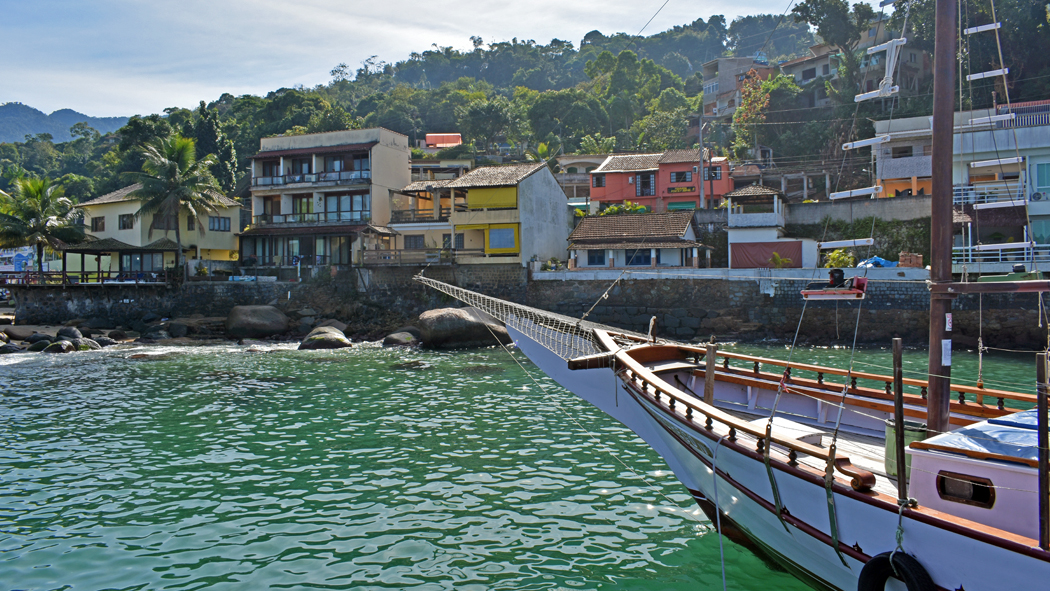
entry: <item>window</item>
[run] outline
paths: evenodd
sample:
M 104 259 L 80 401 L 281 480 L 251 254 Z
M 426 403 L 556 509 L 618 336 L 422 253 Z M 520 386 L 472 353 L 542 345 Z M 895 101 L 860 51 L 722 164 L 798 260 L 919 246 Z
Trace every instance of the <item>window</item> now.
M 231 231 L 231 218 L 227 217 L 209 216 L 209 230 L 212 231 L 227 232 Z
M 670 172 L 670 183 L 677 183 L 692 182 L 692 171 L 686 171 L 684 172 Z
M 827 76 L 830 74 L 830 65 L 825 63 L 822 67 L 822 75 Z
M 514 228 L 490 228 L 488 231 L 488 247 L 492 250 L 512 250 L 516 248 L 515 232 Z
M 196 231 L 196 219 L 192 216 L 187 216 L 187 231 Z
M 625 249 L 625 261 L 628 266 L 651 266 L 651 249 Z
M 443 245 L 442 247 L 446 249 L 452 248 L 460 250 L 465 248 L 465 239 L 463 233 L 457 233 L 455 236 L 455 241 L 453 246 L 452 234 L 443 234 L 442 241 Z
M 636 188 L 636 196 L 655 196 L 655 173 L 644 173 L 637 175 L 635 184 Z
M 121 230 L 129 230 L 134 228 L 134 214 L 120 214 L 118 218 L 118 228 Z
M 325 172 L 340 172 L 344 170 L 344 165 L 343 156 L 325 156 Z
M 292 174 L 310 174 L 311 170 L 311 158 L 298 158 L 292 160 Z
M 578 172 L 578 169 L 575 167 L 571 167 L 567 168 L 566 172 L 570 174 L 574 174 Z
M 909 58 L 909 62 L 913 63 L 917 62 L 917 54 L 913 52 L 911 52 Z
M 722 167 L 704 167 L 704 180 L 722 180 Z
M 913 150 L 912 146 L 900 146 L 892 148 L 892 159 L 911 157 L 913 154 Z
M 597 167 L 591 166 L 590 166 L 585 169 L 586 174 L 587 173 L 589 173 L 593 171 Z
M 98 217 L 91 217 L 91 232 L 105 232 L 105 216 L 100 216 Z
M 810 68 L 802 71 L 802 80 L 804 81 L 814 79 L 816 78 L 816 67 Z
M 587 266 L 604 266 L 606 263 L 606 250 L 589 250 L 587 253 Z
M 292 195 L 292 216 L 290 221 L 303 222 L 317 220 L 313 215 L 314 210 L 314 203 L 312 194 Z
M 424 235 L 404 235 L 404 249 L 421 249 L 425 248 L 425 242 Z
M 177 225 L 177 219 L 172 216 L 168 216 L 154 215 L 152 221 L 151 228 L 155 230 L 162 230 L 166 231 L 171 230 L 175 230 Z
M 125 273 L 138 272 L 159 272 L 164 270 L 163 260 L 164 256 L 163 253 L 149 253 L 147 254 L 125 254 L 121 255 L 121 272 Z
M 263 171 L 262 176 L 267 177 L 271 177 L 280 176 L 280 161 L 264 161 L 262 164 Z
M 605 180 L 605 175 L 601 174 L 592 175 L 592 187 L 606 187 Z
M 1046 192 L 1050 191 L 1050 162 L 1044 162 L 1042 163 L 1036 163 L 1033 168 L 1034 168 L 1035 192 Z
M 877 34 L 878 29 L 877 27 L 869 30 L 868 35 L 870 37 L 875 37 Z
M 995 489 L 990 479 L 945 471 L 940 471 L 937 475 L 937 492 L 941 499 L 988 509 L 992 508 L 995 502 Z

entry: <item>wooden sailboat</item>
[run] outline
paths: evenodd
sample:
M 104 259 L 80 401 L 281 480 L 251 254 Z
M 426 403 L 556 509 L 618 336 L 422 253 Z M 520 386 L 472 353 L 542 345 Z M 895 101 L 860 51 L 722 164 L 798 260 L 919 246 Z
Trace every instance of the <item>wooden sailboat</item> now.
M 1050 578 L 1050 496 L 1045 353 L 1037 364 L 1037 395 L 952 384 L 950 380 L 951 299 L 961 293 L 1049 291 L 1048 281 L 957 283 L 952 280 L 952 158 L 955 0 L 937 0 L 933 148 L 933 194 L 929 380 L 903 379 L 900 369 L 888 376 L 755 357 L 665 341 L 499 300 L 423 277 L 416 279 L 502 320 L 521 351 L 561 385 L 629 427 L 659 453 L 703 510 L 816 589 L 883 589 L 890 578 L 909 590 L 1045 589 Z M 887 441 L 884 426 L 889 418 L 899 427 L 911 420 L 926 424 L 932 437 L 906 445 L 902 433 Z M 909 478 L 903 466 L 905 451 L 912 459 Z

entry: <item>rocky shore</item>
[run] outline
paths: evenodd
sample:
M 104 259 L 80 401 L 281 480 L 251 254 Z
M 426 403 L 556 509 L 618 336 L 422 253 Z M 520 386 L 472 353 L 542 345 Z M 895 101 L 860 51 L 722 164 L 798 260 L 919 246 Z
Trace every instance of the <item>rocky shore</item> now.
M 351 348 L 355 342 L 382 340 L 383 346 L 419 346 L 438 349 L 450 349 L 484 347 L 510 341 L 507 331 L 500 323 L 478 311 L 466 308 L 443 308 L 426 311 L 409 324 L 384 327 L 379 323 L 351 326 L 339 319 L 327 317 L 308 307 L 287 311 L 271 305 L 250 306 L 234 306 L 226 317 L 208 317 L 198 314 L 183 318 L 162 318 L 150 312 L 126 324 L 118 324 L 106 318 L 75 319 L 58 326 L 6 325 L 0 331 L 0 354 L 25 352 L 66 353 L 95 350 L 127 343 L 154 345 L 194 345 L 263 340 L 274 342 L 299 342 L 299 350 Z

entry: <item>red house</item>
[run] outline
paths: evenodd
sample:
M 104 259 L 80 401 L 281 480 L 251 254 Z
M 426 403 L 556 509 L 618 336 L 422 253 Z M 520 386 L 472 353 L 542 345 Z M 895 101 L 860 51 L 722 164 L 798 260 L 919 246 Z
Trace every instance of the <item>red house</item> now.
M 598 168 L 591 172 L 591 201 L 608 205 L 619 204 L 628 200 L 648 207 L 654 212 L 712 207 L 720 202 L 724 194 L 732 190 L 732 182 L 729 177 L 728 162 L 726 158 L 717 157 L 712 160 L 708 150 L 704 149 L 703 171 L 701 180 L 701 152 L 699 148 L 694 148 L 653 154 L 632 154 L 610 155 Z M 706 203 L 700 203 L 700 183 L 703 179 Z

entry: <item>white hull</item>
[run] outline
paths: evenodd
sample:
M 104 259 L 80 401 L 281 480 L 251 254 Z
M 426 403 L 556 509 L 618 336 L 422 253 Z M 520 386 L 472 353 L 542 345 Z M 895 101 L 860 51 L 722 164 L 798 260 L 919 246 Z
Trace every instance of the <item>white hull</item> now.
M 841 556 L 833 549 L 827 496 L 822 480 L 815 475 L 774 463 L 773 472 L 785 512 L 785 524 L 777 518 L 773 490 L 764 464 L 752 446 L 728 442 L 694 422 L 638 391 L 631 393 L 611 369 L 569 370 L 565 361 L 508 324 L 508 331 L 525 355 L 562 386 L 627 426 L 662 456 L 676 476 L 701 503 L 714 500 L 716 481 L 720 512 L 772 558 L 816 588 L 856 590 L 860 572 L 868 558 L 894 549 L 898 520 L 895 499 L 876 493 L 858 493 L 838 481 L 833 489 L 838 526 Z M 981 536 L 948 515 L 927 513 L 903 519 L 903 550 L 917 559 L 940 588 L 966 591 L 1045 588 L 1050 580 L 1050 561 L 1045 554 L 1025 543 L 1026 539 L 1001 532 Z M 716 382 L 717 399 L 756 398 L 759 392 L 742 393 L 736 384 Z M 905 588 L 893 580 L 887 587 Z M 711 466 L 718 466 L 717 481 Z

